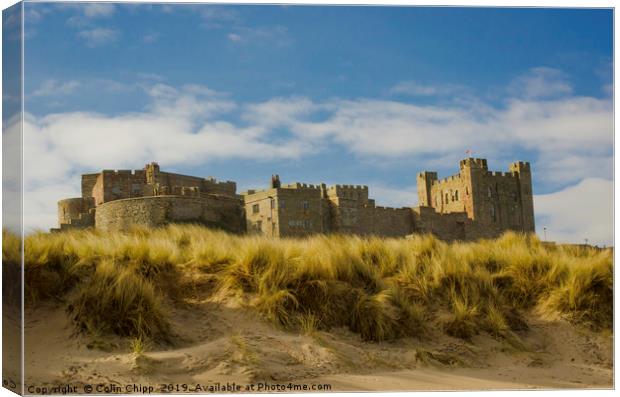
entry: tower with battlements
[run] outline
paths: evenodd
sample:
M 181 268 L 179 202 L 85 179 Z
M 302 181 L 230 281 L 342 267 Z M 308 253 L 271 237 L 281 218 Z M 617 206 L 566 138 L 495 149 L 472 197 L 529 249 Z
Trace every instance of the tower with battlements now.
M 532 186 L 530 166 L 528 162 L 516 162 L 509 165 L 509 172 L 489 171 L 486 159 L 468 158 L 460 161 L 458 173 L 439 180 L 435 172 L 424 172 L 417 174 L 419 201 L 421 207 L 431 207 L 439 214 L 465 213 L 468 219 L 475 222 L 478 227 L 485 228 L 492 234 L 508 230 L 534 233 L 534 220 Z

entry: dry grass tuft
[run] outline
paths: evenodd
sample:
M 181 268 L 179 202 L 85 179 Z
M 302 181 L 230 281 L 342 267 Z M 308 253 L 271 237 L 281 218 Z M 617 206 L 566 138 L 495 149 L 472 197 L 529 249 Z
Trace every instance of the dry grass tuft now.
M 197 288 L 205 288 L 201 295 L 224 301 L 235 299 L 241 304 L 258 311 L 267 319 L 288 330 L 307 333 L 344 326 L 359 334 L 364 340 L 379 341 L 409 336 L 422 337 L 429 328 L 443 328 L 447 334 L 466 340 L 483 331 L 511 343 L 518 344 L 517 332 L 528 330 L 521 313 L 535 307 L 546 314 L 566 317 L 572 321 L 604 329 L 612 329 L 612 251 L 544 245 L 534 236 L 508 232 L 498 239 L 466 243 L 445 243 L 429 235 L 419 235 L 409 239 L 324 235 L 301 239 L 274 240 L 258 236 L 237 236 L 192 225 L 172 225 L 156 229 L 137 228 L 125 233 L 111 233 L 94 230 L 31 234 L 25 240 L 25 271 L 27 305 L 42 299 L 66 300 L 78 330 L 94 333 L 113 333 L 143 340 L 168 338 L 171 331 L 164 309 L 165 304 L 180 302 Z M 19 238 L 3 231 L 3 270 L 19 268 Z M 183 288 L 183 275 L 209 273 L 217 288 L 196 286 Z

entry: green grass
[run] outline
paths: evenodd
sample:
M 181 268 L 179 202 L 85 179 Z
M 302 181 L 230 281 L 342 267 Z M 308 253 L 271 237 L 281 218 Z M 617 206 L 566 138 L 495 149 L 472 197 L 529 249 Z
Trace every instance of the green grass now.
M 516 333 L 528 329 L 521 314 L 532 309 L 602 329 L 612 329 L 612 251 L 575 247 L 544 245 L 535 236 L 507 233 L 498 239 L 464 243 L 445 243 L 429 235 L 421 235 L 408 239 L 363 238 L 355 236 L 319 235 L 304 239 L 272 239 L 255 236 L 237 236 L 193 225 L 173 225 L 156 229 L 135 228 L 126 233 L 79 230 L 52 234 L 38 233 L 27 236 L 25 242 L 25 272 L 27 305 L 47 298 L 65 301 L 77 329 L 89 333 L 111 333 L 132 338 L 166 340 L 172 333 L 165 307 L 182 301 L 195 290 L 182 285 L 184 277 L 191 273 L 212 274 L 217 287 L 206 292 L 219 301 L 233 300 L 262 314 L 266 319 L 287 330 L 306 333 L 343 326 L 372 342 L 411 336 L 423 336 L 430 329 L 441 329 L 450 336 L 466 339 L 482 331 L 515 344 Z M 4 270 L 19 264 L 19 239 L 4 231 Z

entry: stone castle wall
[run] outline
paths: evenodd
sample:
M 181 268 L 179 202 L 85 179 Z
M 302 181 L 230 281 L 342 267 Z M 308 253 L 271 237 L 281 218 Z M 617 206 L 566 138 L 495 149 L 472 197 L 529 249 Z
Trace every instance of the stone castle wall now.
M 91 197 L 84 198 L 81 197 L 77 198 L 71 198 L 58 201 L 58 219 L 60 228 L 82 228 L 94 226 L 94 210 L 95 206 L 94 199 Z
M 368 235 L 373 235 L 391 237 L 405 236 L 414 232 L 413 219 L 411 208 L 370 207 L 364 207 L 359 211 L 358 228 L 359 232 L 355 234 Z
M 237 233 L 242 232 L 245 228 L 239 200 L 223 197 L 207 197 L 163 196 L 152 196 L 111 201 L 97 206 L 95 213 L 95 227 L 105 230 L 126 230 L 133 225 L 141 225 L 149 227 L 156 227 L 171 223 L 197 223 Z

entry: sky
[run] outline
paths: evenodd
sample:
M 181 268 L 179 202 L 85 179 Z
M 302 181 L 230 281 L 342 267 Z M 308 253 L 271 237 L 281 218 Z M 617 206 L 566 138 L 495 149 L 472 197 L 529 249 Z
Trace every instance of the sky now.
M 553 241 L 613 244 L 613 208 L 612 11 L 607 9 L 477 8 L 165 5 L 96 3 L 71 4 L 25 3 L 24 223 L 28 229 L 55 227 L 57 199 L 79 196 L 80 174 L 105 169 L 140 169 L 149 161 L 158 161 L 163 170 L 236 181 L 239 190 L 266 187 L 272 174 L 279 173 L 283 182 L 366 184 L 379 206 L 416 206 L 416 173 L 427 169 L 446 176 L 458 173 L 458 162 L 470 150 L 475 157 L 487 158 L 491 170 L 506 171 L 510 162 L 520 160 L 532 163 L 537 233 Z

